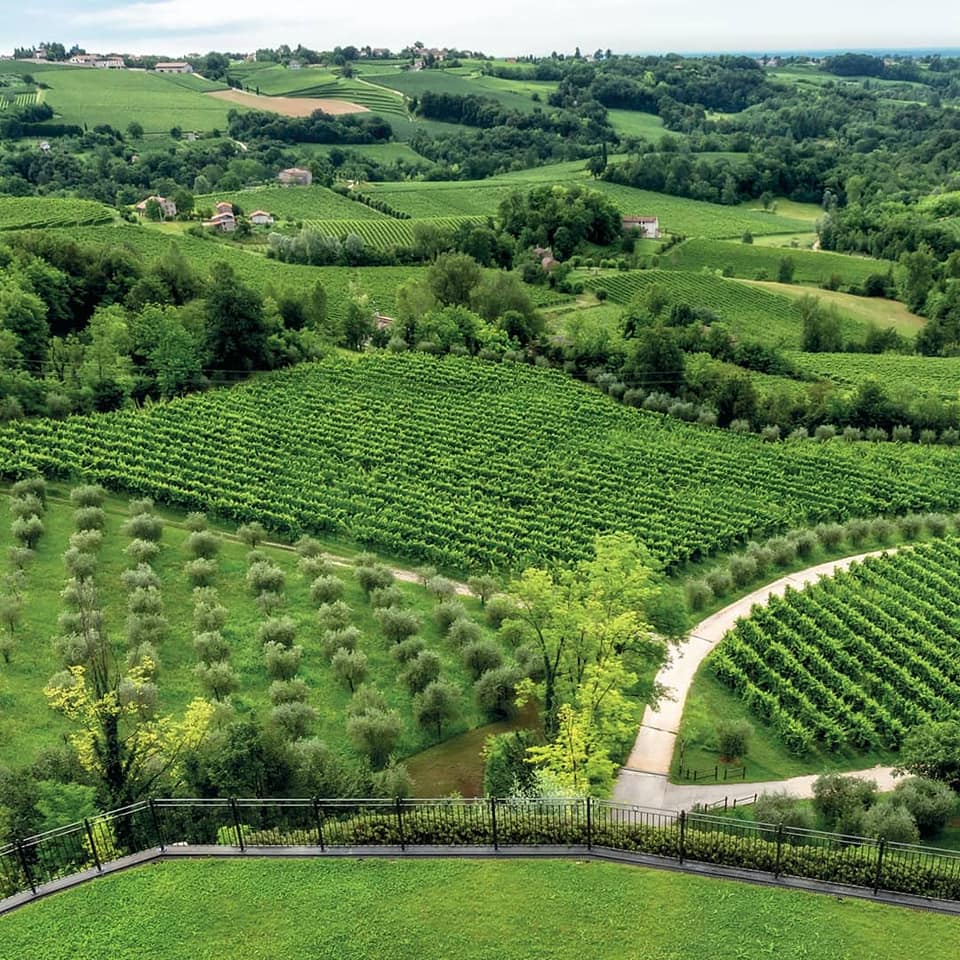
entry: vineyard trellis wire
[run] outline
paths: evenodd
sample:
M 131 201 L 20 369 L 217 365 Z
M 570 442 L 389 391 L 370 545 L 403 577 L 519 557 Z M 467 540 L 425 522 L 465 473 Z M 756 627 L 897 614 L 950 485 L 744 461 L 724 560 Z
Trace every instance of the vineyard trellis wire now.
M 253 853 L 286 847 L 329 853 L 387 847 L 403 851 L 415 847 L 564 848 L 569 855 L 597 849 L 647 855 L 683 864 L 688 861 L 871 890 L 952 901 L 960 900 L 960 852 L 743 821 L 705 814 L 650 809 L 594 799 L 531 800 L 527 799 L 261 799 L 227 798 L 219 799 L 151 799 L 0 847 L 0 897 L 45 893 L 59 880 L 88 870 L 98 874 L 111 862 L 149 851 L 161 855 L 172 847 L 202 855 L 205 848 L 224 848 Z

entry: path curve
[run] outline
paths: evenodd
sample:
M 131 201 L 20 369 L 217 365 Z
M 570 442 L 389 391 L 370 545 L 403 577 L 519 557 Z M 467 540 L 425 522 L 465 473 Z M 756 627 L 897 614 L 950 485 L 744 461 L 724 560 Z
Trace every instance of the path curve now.
M 687 696 L 698 668 L 717 643 L 732 629 L 738 619 L 748 616 L 754 607 L 766 605 L 772 597 L 783 597 L 788 587 L 799 590 L 871 557 L 894 554 L 896 547 L 825 562 L 787 575 L 739 599 L 701 621 L 690 633 L 684 643 L 657 675 L 656 680 L 667 692 L 658 705 L 646 708 L 635 743 L 614 787 L 613 799 L 643 806 L 677 808 L 770 790 L 785 789 L 799 797 L 812 797 L 812 785 L 817 775 L 792 778 L 788 780 L 710 785 L 675 785 L 668 782 L 675 744 Z M 877 767 L 856 773 L 876 780 L 881 789 L 892 789 L 892 767 Z

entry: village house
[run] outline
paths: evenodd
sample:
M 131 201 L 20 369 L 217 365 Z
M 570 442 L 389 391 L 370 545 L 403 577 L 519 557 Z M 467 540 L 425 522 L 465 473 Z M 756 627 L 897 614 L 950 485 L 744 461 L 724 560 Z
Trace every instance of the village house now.
M 50 151 L 51 147 L 50 142 L 46 140 L 42 140 L 38 142 L 37 146 L 40 151 L 46 153 Z
M 377 312 L 374 317 L 375 324 L 377 331 L 386 329 L 392 326 L 395 321 L 394 318 L 387 316 Z
M 165 198 L 158 195 L 153 195 L 135 205 L 135 209 L 142 217 L 146 212 L 147 206 L 151 201 L 155 201 L 159 206 L 161 214 L 161 219 L 174 219 L 177 215 L 177 208 L 175 202 L 171 199 Z
M 551 248 L 538 246 L 533 251 L 535 257 L 539 262 L 542 268 L 546 272 L 551 272 L 561 264 L 554 256 Z
M 236 219 L 232 203 L 221 201 L 216 204 L 216 213 L 211 219 L 203 221 L 204 226 L 213 228 L 223 232 L 231 232 L 235 231 L 237 226 Z
M 186 62 L 159 62 L 154 65 L 154 70 L 161 73 L 180 74 L 189 74 L 194 72 L 193 66 Z
M 256 225 L 269 225 L 274 223 L 275 221 L 274 217 L 268 212 L 261 210 L 254 210 L 249 216 L 250 222 Z
M 301 70 L 301 63 L 297 60 L 293 59 L 288 62 L 288 69 L 293 70 Z
M 660 239 L 661 235 L 658 217 L 642 216 L 638 217 L 622 217 L 622 227 L 624 231 L 636 231 L 643 239 Z
M 309 186 L 312 182 L 312 174 L 309 169 L 295 167 L 285 169 L 279 172 L 277 176 L 278 181 L 283 185 L 288 186 L 292 185 Z

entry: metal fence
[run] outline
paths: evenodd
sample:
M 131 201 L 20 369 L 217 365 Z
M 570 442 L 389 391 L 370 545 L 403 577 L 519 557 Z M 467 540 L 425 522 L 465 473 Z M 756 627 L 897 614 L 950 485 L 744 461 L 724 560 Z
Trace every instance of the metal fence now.
M 342 799 L 157 799 L 143 802 L 0 847 L 0 898 L 31 891 L 81 871 L 101 871 L 104 865 L 128 855 L 188 845 L 230 847 L 241 851 L 271 848 L 309 848 L 320 853 L 375 846 L 400 848 L 478 846 L 486 848 L 556 846 L 641 853 L 680 862 L 699 862 L 897 893 L 960 901 L 960 852 L 742 821 L 708 814 L 656 810 L 599 800 L 453 799 L 425 800 Z

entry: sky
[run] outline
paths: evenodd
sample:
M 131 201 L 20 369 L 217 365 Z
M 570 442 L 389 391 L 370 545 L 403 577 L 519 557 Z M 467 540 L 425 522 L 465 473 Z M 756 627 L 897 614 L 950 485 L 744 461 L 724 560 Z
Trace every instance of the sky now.
M 490 55 L 546 54 L 554 50 L 571 52 L 578 45 L 584 53 L 610 48 L 617 52 L 765 51 L 931 47 L 960 47 L 960 4 L 947 0 L 810 0 L 800 4 L 779 4 L 764 0 L 569 0 L 522 4 L 512 0 L 485 0 L 481 3 L 458 3 L 447 0 L 368 0 L 364 3 L 271 3 L 259 0 L 0 0 L 0 53 L 50 40 L 79 45 L 92 52 L 155 53 L 174 56 L 211 50 L 247 51 L 287 43 L 321 50 L 349 44 L 400 48 L 418 40 L 429 46 L 479 49 Z

